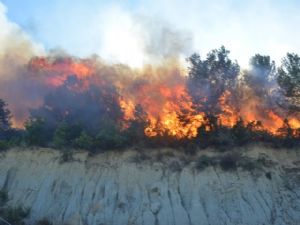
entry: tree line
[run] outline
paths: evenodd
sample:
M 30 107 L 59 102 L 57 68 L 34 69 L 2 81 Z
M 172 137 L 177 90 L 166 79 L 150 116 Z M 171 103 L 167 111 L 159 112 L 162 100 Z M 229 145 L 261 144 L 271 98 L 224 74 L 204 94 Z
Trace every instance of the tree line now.
M 272 110 L 283 111 L 287 114 L 296 114 L 300 112 L 300 56 L 294 53 L 289 53 L 284 57 L 280 66 L 276 67 L 275 62 L 268 56 L 257 54 L 250 59 L 248 70 L 242 71 L 237 62 L 230 59 L 230 51 L 223 46 L 209 52 L 206 57 L 202 59 L 199 54 L 193 54 L 187 60 L 189 64 L 189 73 L 187 79 L 187 88 L 198 111 L 205 113 L 205 121 L 198 131 L 198 136 L 193 139 L 186 139 L 178 140 L 173 137 L 168 136 L 148 138 L 144 134 L 145 121 L 143 117 L 143 109 L 137 107 L 135 111 L 137 120 L 131 122 L 129 129 L 120 129 L 120 120 L 122 112 L 118 103 L 118 93 L 114 86 L 106 85 L 105 88 L 100 89 L 92 85 L 87 91 L 75 92 L 71 89 L 82 81 L 71 75 L 64 84 L 45 96 L 43 105 L 39 108 L 30 110 L 30 117 L 21 130 L 12 128 L 11 123 L 11 113 L 7 104 L 4 100 L 0 99 L 0 149 L 5 149 L 14 146 L 36 146 L 51 147 L 62 149 L 79 148 L 94 152 L 110 149 L 121 149 L 135 145 L 155 147 L 168 146 L 183 146 L 191 149 L 212 146 L 220 148 L 225 148 L 244 145 L 256 141 L 264 142 L 276 147 L 294 147 L 300 145 L 300 130 L 292 128 L 286 119 L 278 131 L 281 135 L 275 136 L 263 128 L 262 121 L 245 122 L 241 117 L 233 127 L 227 127 L 220 124 L 218 118 L 222 111 L 219 101 L 220 97 L 228 90 L 231 94 L 230 101 L 237 111 L 242 110 L 243 104 L 249 95 L 259 97 L 261 106 Z

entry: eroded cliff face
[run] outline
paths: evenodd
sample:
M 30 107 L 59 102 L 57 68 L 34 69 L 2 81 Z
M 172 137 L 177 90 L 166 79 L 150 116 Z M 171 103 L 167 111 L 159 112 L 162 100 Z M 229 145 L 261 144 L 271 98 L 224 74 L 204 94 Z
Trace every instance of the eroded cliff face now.
M 218 166 L 210 166 L 200 171 L 195 169 L 194 162 L 183 163 L 182 155 L 165 154 L 164 160 L 145 159 L 138 162 L 135 151 L 127 151 L 123 153 L 105 153 L 91 157 L 84 153 L 75 153 L 73 162 L 60 163 L 60 152 L 48 149 L 26 150 L 17 149 L 0 154 L 0 187 L 8 190 L 11 205 L 23 205 L 32 208 L 28 223 L 32 224 L 37 220 L 45 217 L 57 224 L 120 225 L 215 225 L 223 224 L 246 225 L 267 225 L 272 224 L 281 225 L 290 224 L 295 225 L 300 224 L 300 159 L 297 151 L 273 150 L 254 147 L 245 154 L 254 159 L 262 157 L 268 162 L 263 166 L 250 171 L 240 168 L 235 171 L 224 171 Z M 168 162 L 182 157 L 175 169 L 169 166 Z

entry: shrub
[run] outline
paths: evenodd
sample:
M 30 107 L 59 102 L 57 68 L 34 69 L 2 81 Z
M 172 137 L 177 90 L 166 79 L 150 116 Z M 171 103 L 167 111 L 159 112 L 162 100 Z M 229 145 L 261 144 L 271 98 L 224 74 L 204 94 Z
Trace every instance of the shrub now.
M 6 221 L 13 225 L 21 225 L 25 224 L 23 220 L 29 215 L 30 211 L 30 209 L 21 207 L 22 206 L 14 207 L 8 207 L 6 204 L 8 201 L 9 200 L 7 191 L 3 190 L 1 190 L 0 193 L 0 218 L 2 218 Z
M 235 144 L 235 139 L 232 133 L 229 129 L 222 129 L 222 131 L 218 131 L 214 139 L 214 143 L 213 143 L 219 150 L 224 151 L 229 149 L 227 148 L 234 146 Z
M 4 206 L 8 200 L 8 193 L 6 191 L 2 190 L 0 190 L 0 207 Z
M 45 146 L 51 138 L 48 129 L 46 128 L 44 120 L 43 120 L 39 118 L 35 119 L 31 119 L 27 121 L 26 120 L 25 127 L 26 131 L 25 136 L 25 142 L 30 145 Z
M 265 174 L 266 178 L 268 178 L 270 181 L 272 178 L 272 176 L 271 172 L 266 172 Z
M 241 146 L 246 144 L 250 141 L 251 137 L 251 133 L 249 129 L 248 130 L 244 123 L 244 122 L 241 117 L 232 128 L 232 132 L 235 138 L 235 144 Z
M 206 139 L 205 139 L 202 141 L 207 142 L 207 146 L 213 146 L 217 149 L 221 151 L 225 151 L 232 147 L 236 145 L 235 141 L 235 137 L 231 129 L 226 127 L 219 126 L 216 130 L 210 131 L 209 130 Z
M 12 137 L 8 142 L 8 147 L 10 147 L 21 146 L 25 144 L 24 142 L 24 138 L 22 137 Z
M 9 129 L 10 131 L 11 125 L 11 113 L 6 102 L 4 100 L 0 99 L 0 137 L 5 134 Z
M 63 150 L 60 158 L 60 162 L 62 163 L 69 162 L 73 160 L 73 154 L 72 150 L 66 149 L 64 150 Z
M 185 148 L 185 153 L 188 155 L 192 155 L 192 156 L 196 154 L 197 150 L 197 146 L 198 148 L 197 144 L 191 141 L 191 142 L 188 143 Z
M 56 148 L 60 149 L 68 147 L 73 147 L 71 146 L 76 144 L 74 143 L 77 138 L 80 137 L 82 130 L 81 126 L 78 124 L 69 124 L 65 122 L 62 122 L 56 129 L 54 134 L 53 143 Z
M 207 167 L 215 165 L 215 162 L 213 158 L 211 157 L 205 156 L 207 155 L 204 155 L 200 156 L 196 163 L 195 167 L 198 171 L 202 171 L 203 170 Z
M 137 152 L 135 155 L 130 158 L 130 162 L 134 163 L 138 163 L 148 160 L 152 159 L 151 158 L 150 156 L 141 151 L 142 152 Z
M 44 218 L 36 222 L 36 225 L 50 225 L 54 224 L 50 222 L 47 218 Z
M 242 169 L 248 171 L 252 171 L 258 167 L 259 166 L 255 164 L 257 163 L 252 160 L 253 159 L 248 158 L 244 158 L 246 159 L 241 160 L 238 164 Z
M 170 170 L 173 172 L 181 172 L 182 170 L 183 169 L 181 164 L 177 161 L 172 161 L 170 165 L 169 166 Z
M 104 130 L 100 131 L 96 137 L 96 141 L 95 139 L 96 145 L 97 147 L 104 150 L 113 149 L 119 149 L 126 146 L 126 138 L 120 134 L 120 132 L 114 129 L 110 129 L 108 130 Z
M 8 149 L 9 147 L 9 145 L 7 141 L 1 140 L 0 141 L 0 151 L 3 151 Z
M 268 157 L 264 154 L 261 154 L 256 161 L 259 166 L 268 167 L 270 167 L 274 164 L 272 160 L 266 158 Z
M 89 150 L 93 148 L 94 142 L 93 138 L 88 135 L 87 134 L 86 132 L 82 131 L 79 137 L 75 139 L 75 143 L 76 147 L 84 149 Z
M 30 213 L 30 209 L 21 207 L 20 206 L 18 207 L 6 207 L 0 208 L 0 217 L 9 222 L 10 224 L 15 225 L 25 225 L 24 220 Z
M 67 137 L 67 125 L 63 124 L 61 124 L 60 127 L 58 127 L 55 131 L 53 139 L 53 143 L 55 147 L 60 149 L 66 146 L 68 142 Z
M 231 153 L 227 154 L 225 156 L 221 157 L 220 162 L 220 167 L 225 171 L 229 171 L 236 170 L 238 165 L 238 161 L 240 160 L 240 155 L 235 153 Z

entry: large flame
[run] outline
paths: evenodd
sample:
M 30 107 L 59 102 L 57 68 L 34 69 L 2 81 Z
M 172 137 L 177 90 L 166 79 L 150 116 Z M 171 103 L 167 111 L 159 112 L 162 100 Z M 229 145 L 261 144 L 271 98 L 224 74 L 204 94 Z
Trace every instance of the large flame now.
M 116 87 L 118 92 L 119 106 L 123 113 L 122 124 L 122 129 L 127 129 L 133 121 L 141 118 L 137 116 L 137 110 L 139 107 L 143 110 L 144 130 L 145 135 L 149 137 L 168 135 L 179 139 L 196 137 L 198 133 L 198 128 L 203 125 L 207 127 L 206 114 L 196 109 L 202 108 L 194 102 L 187 89 L 185 71 L 178 63 L 168 62 L 162 66 L 147 66 L 137 71 L 130 70 L 128 67 L 117 66 L 111 67 L 97 64 L 94 60 L 76 60 L 68 57 L 57 59 L 36 57 L 31 60 L 29 65 L 30 71 L 36 74 L 42 74 L 45 83 L 49 86 L 55 88 L 63 85 L 69 75 L 74 75 L 83 82 L 83 87 L 77 88 L 87 88 L 91 83 L 101 88 L 109 82 Z M 296 129 L 300 128 L 300 120 L 295 116 L 286 117 L 268 107 L 264 107 L 259 97 L 250 95 L 242 101 L 242 105 L 238 105 L 232 101 L 232 91 L 226 90 L 219 99 L 220 111 L 217 115 L 218 121 L 222 126 L 233 127 L 241 117 L 246 124 L 251 123 L 263 124 L 263 129 L 275 135 L 279 135 L 278 131 L 285 123 L 286 118 L 291 128 Z M 15 122 L 19 124 L 19 120 Z
M 186 89 L 185 82 L 185 78 L 180 74 L 180 70 L 174 67 L 156 68 L 147 67 L 143 72 L 140 79 L 136 79 L 133 83 L 120 91 L 120 92 L 123 97 L 120 101 L 121 108 L 124 113 L 124 121 L 127 122 L 131 120 L 135 120 L 135 109 L 137 105 L 141 106 L 146 115 L 146 121 L 145 134 L 150 137 L 161 135 L 168 135 L 180 138 L 189 138 L 196 137 L 198 128 L 200 127 L 203 121 L 203 113 L 197 113 L 193 107 L 192 100 Z
M 249 99 L 241 106 L 242 110 L 237 110 L 235 106 L 230 103 L 230 98 L 231 94 L 229 91 L 225 91 L 218 101 L 222 109 L 222 113 L 218 116 L 222 125 L 230 127 L 234 126 L 241 117 L 246 124 L 259 121 L 263 124 L 263 128 L 272 134 L 279 136 L 278 129 L 284 126 L 285 118 L 292 129 L 296 129 L 300 128 L 300 120 L 295 117 L 291 117 L 283 118 L 277 113 L 267 108 L 258 107 L 262 105 L 262 104 L 258 98 L 254 96 Z
M 75 61 L 71 58 L 65 58 L 57 60 L 53 60 L 50 58 L 38 57 L 31 59 L 29 66 L 31 70 L 35 72 L 40 71 L 41 71 L 46 74 L 50 74 L 50 76 L 47 76 L 47 83 L 52 86 L 56 87 L 62 85 L 70 74 L 75 76 L 79 79 L 85 80 L 84 79 L 90 76 L 94 73 L 94 69 L 92 64 L 88 61 L 82 61 L 82 60 L 78 62 Z

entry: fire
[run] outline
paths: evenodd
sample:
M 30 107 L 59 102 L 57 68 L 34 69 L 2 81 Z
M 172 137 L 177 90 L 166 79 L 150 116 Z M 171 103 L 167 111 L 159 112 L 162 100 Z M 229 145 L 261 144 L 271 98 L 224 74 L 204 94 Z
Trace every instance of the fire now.
M 189 93 L 186 82 L 186 77 L 183 73 L 184 70 L 176 63 L 167 63 L 162 66 L 148 66 L 135 72 L 126 66 L 110 66 L 99 64 L 92 60 L 75 59 L 68 57 L 58 59 L 49 57 L 36 57 L 31 60 L 29 64 L 29 70 L 35 76 L 39 76 L 50 90 L 63 85 L 70 75 L 74 76 L 83 83 L 81 87 L 75 86 L 75 90 L 85 90 L 92 85 L 98 88 L 105 93 L 109 89 L 103 88 L 108 84 L 116 88 L 117 95 L 116 98 L 123 115 L 120 119 L 123 130 L 128 129 L 133 121 L 141 119 L 145 125 L 144 132 L 146 136 L 151 137 L 168 135 L 180 139 L 197 137 L 200 126 L 203 126 L 208 132 L 211 128 L 206 119 L 207 115 L 203 112 L 199 111 L 200 106 L 195 103 Z M 226 127 L 232 127 L 242 118 L 245 125 L 249 124 L 254 127 L 253 129 L 265 130 L 274 135 L 279 135 L 278 131 L 285 123 L 286 118 L 291 129 L 300 129 L 300 123 L 299 116 L 287 116 L 263 105 L 259 97 L 246 90 L 245 99 L 240 99 L 238 104 L 234 100 L 234 91 L 225 90 L 219 99 L 220 110 L 216 115 L 219 124 Z M 16 125 L 20 126 L 20 121 L 13 121 Z M 202 99 L 207 100 L 207 96 L 203 95 Z M 143 116 L 137 116 L 140 112 Z
M 204 120 L 204 113 L 197 113 L 193 106 L 192 99 L 186 89 L 184 78 L 180 73 L 180 69 L 168 68 L 151 68 L 143 72 L 151 79 L 149 80 L 137 80 L 129 87 L 121 91 L 121 95 L 123 95 L 126 100 L 121 100 L 120 104 L 124 114 L 124 121 L 135 120 L 134 109 L 137 105 L 140 105 L 146 114 L 146 126 L 144 131 L 146 136 L 150 137 L 167 135 L 179 138 L 192 138 L 197 136 L 197 130 L 202 124 Z M 135 89 L 135 94 L 127 91 L 132 89 Z
M 70 58 L 65 58 L 58 60 L 53 60 L 50 58 L 49 58 L 38 57 L 34 58 L 30 61 L 29 68 L 34 72 L 42 71 L 45 75 L 49 74 L 52 76 L 47 76 L 47 83 L 52 86 L 57 87 L 63 84 L 69 75 L 73 75 L 77 77 L 78 79 L 82 79 L 83 80 L 88 77 L 92 74 L 94 73 L 94 69 L 92 65 L 88 62 L 80 61 L 82 62 L 77 62 Z
M 258 99 L 254 98 L 254 97 L 250 100 L 248 105 L 246 104 L 242 106 L 247 109 L 242 111 L 237 110 L 235 106 L 230 103 L 231 94 L 227 89 L 220 98 L 219 101 L 220 107 L 221 105 L 222 112 L 219 116 L 220 123 L 224 126 L 231 127 L 235 125 L 240 118 L 242 118 L 246 124 L 260 121 L 263 125 L 263 129 L 264 129 L 271 133 L 275 135 L 279 135 L 277 130 L 284 125 L 284 117 L 282 117 L 270 109 L 262 110 L 264 109 L 258 108 L 261 104 Z M 292 129 L 296 129 L 300 128 L 300 120 L 294 117 L 290 118 L 287 118 L 288 123 Z
M 193 106 L 192 99 L 189 95 L 185 83 L 185 79 L 180 72 L 181 70 L 172 64 L 166 67 L 146 67 L 140 74 L 138 79 L 132 79 L 126 80 L 127 84 L 123 85 L 120 79 L 107 78 L 120 90 L 119 105 L 123 113 L 122 123 L 122 128 L 125 129 L 129 127 L 131 121 L 136 120 L 135 112 L 137 105 L 141 106 L 145 114 L 145 122 L 146 126 L 144 131 L 147 136 L 151 137 L 165 134 L 179 138 L 192 138 L 197 136 L 197 130 L 202 124 L 204 120 L 204 113 L 197 113 Z M 47 79 L 46 82 L 51 86 L 57 87 L 63 85 L 69 74 L 73 74 L 79 79 L 85 82 L 89 82 L 95 70 L 91 65 L 86 62 L 76 62 L 72 59 L 52 60 L 49 58 L 33 58 L 30 63 L 30 69 L 35 72 L 38 71 L 46 75 Z M 97 85 L 101 88 L 102 83 Z
M 135 119 L 135 114 L 134 116 L 135 110 L 135 106 L 133 102 L 131 101 L 126 101 L 125 99 L 121 98 L 119 98 L 119 104 L 122 111 L 124 115 L 123 119 L 124 119 L 123 125 L 123 129 L 125 129 L 129 127 L 129 121 Z
M 264 125 L 268 131 L 269 130 L 271 133 L 275 134 L 280 127 L 282 127 L 282 126 L 284 122 L 285 121 L 272 111 L 268 111 L 267 113 L 267 117 L 269 120 L 270 121 L 265 121 Z
M 193 109 L 187 109 L 187 114 L 184 113 L 184 110 L 181 110 L 167 103 L 162 110 L 162 112 L 157 118 L 153 116 L 149 115 L 148 122 L 149 120 L 149 125 L 145 129 L 145 134 L 149 137 L 157 136 L 158 135 L 162 136 L 165 134 L 181 139 L 182 138 L 192 138 L 197 136 L 197 129 L 201 126 L 204 121 L 204 116 L 201 114 L 193 114 Z
M 290 118 L 288 121 L 290 126 L 291 126 L 292 129 L 299 129 L 300 127 L 300 120 L 299 120 L 295 118 Z
M 219 103 L 221 107 L 222 111 L 222 112 L 219 116 L 220 121 L 223 126 L 233 127 L 236 123 L 240 117 L 240 116 L 231 104 L 229 100 L 231 96 L 231 94 L 229 91 L 225 91 L 221 97 L 220 96 Z

